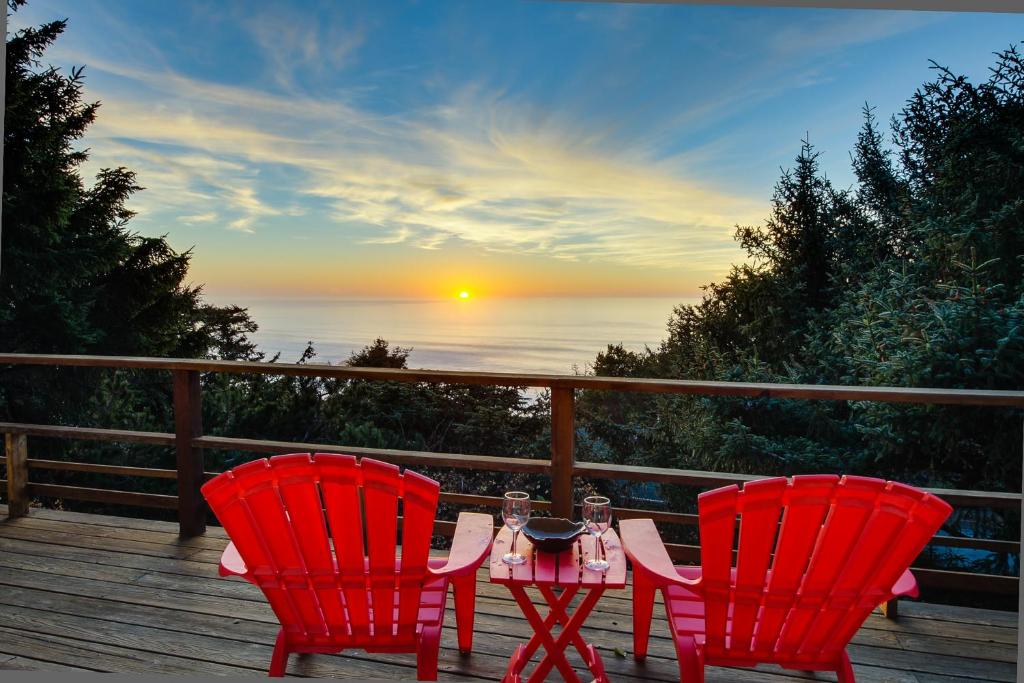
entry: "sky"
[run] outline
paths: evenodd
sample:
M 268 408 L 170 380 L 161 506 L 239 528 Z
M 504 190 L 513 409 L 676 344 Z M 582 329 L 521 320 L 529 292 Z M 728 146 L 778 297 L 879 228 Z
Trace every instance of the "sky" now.
M 805 135 L 822 153 L 821 164 L 836 186 L 852 185 L 849 155 L 866 101 L 887 121 L 930 75 L 930 58 L 978 80 L 985 77 L 994 52 L 1024 39 L 1024 15 L 783 9 L 495 0 L 422 0 L 290 2 L 34 0 L 10 18 L 10 29 L 67 17 L 68 29 L 46 56 L 54 66 L 85 65 L 85 99 L 102 101 L 98 119 L 82 144 L 90 149 L 87 177 L 104 167 L 127 166 L 146 189 L 131 199 L 133 231 L 166 236 L 175 249 L 194 249 L 190 277 L 215 300 L 235 296 L 444 298 L 465 290 L 475 296 L 691 296 L 745 258 L 733 236 L 736 226 L 762 223 L 781 168 L 790 166 Z

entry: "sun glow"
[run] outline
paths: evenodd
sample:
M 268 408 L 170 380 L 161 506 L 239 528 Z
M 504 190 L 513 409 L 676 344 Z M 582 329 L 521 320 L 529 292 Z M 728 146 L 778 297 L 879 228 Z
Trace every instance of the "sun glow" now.
M 466 300 L 470 298 L 470 296 L 471 296 L 469 291 L 463 290 L 458 293 L 458 298 L 462 300 Z

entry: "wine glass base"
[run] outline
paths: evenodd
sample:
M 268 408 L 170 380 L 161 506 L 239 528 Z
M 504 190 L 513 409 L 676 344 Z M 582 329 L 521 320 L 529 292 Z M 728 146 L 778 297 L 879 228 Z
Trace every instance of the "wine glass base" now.
M 514 565 L 519 565 L 523 564 L 527 561 L 526 557 L 517 553 L 515 554 L 511 553 L 507 553 L 502 556 L 502 560 L 505 564 Z
M 610 563 L 605 560 L 599 560 L 593 559 L 587 561 L 584 566 L 589 570 L 602 572 L 607 571 L 610 567 Z

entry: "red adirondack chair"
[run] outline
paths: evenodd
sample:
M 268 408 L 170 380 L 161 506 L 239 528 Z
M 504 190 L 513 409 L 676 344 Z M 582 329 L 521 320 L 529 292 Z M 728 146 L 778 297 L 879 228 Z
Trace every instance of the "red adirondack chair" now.
M 839 683 L 853 683 L 855 679 L 845 646 L 875 607 L 899 595 L 917 596 L 917 583 L 908 568 L 949 515 L 951 507 L 934 496 L 905 485 L 870 478 L 815 475 L 767 479 L 707 492 L 699 496 L 701 567 L 674 567 L 651 519 L 621 520 L 620 535 L 634 572 L 634 653 L 638 659 L 646 656 L 655 592 L 661 589 L 679 660 L 681 682 L 697 683 L 704 681 L 704 665 L 743 666 L 772 663 L 791 669 L 837 671 Z
M 240 576 L 261 588 L 282 625 L 271 660 L 269 676 L 283 676 L 289 653 L 334 653 L 351 647 L 373 652 L 416 652 L 419 680 L 436 680 L 439 643 L 449 581 L 454 587 L 459 649 L 468 653 L 472 647 L 476 571 L 488 555 L 492 539 L 492 518 L 488 515 L 461 512 L 448 560 L 428 558 L 439 492 L 438 482 L 386 463 L 344 455 L 300 453 L 252 461 L 215 477 L 203 486 L 202 492 L 231 539 L 221 558 L 220 574 Z M 398 524 L 400 504 L 403 520 L 399 547 Z

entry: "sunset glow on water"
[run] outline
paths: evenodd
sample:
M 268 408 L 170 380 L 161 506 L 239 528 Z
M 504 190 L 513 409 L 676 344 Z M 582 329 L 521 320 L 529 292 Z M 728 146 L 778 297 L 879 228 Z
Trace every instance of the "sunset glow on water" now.
M 606 345 L 620 343 L 633 350 L 656 345 L 665 337 L 665 327 L 674 305 L 693 302 L 694 298 L 568 298 L 486 299 L 469 297 L 443 300 L 305 299 L 262 299 L 238 302 L 247 307 L 261 327 L 255 338 L 261 349 L 271 355 L 280 351 L 284 362 L 296 361 L 309 340 L 314 342 L 320 362 L 342 362 L 351 353 L 381 336 L 393 345 L 414 348 L 409 358 L 410 367 L 566 374 L 572 372 L 574 365 L 582 371 Z

